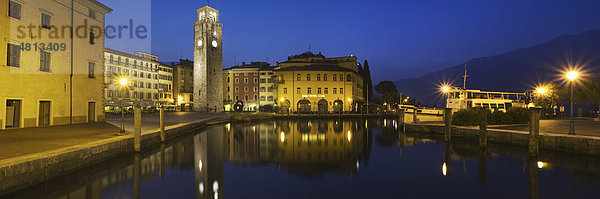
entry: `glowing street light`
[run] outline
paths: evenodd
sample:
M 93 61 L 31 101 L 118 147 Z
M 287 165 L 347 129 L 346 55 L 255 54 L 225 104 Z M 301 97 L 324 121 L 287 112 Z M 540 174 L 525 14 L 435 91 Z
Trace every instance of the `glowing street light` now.
M 536 89 L 536 91 L 538 94 L 542 94 L 542 95 L 548 92 L 548 90 L 546 88 L 540 87 Z
M 579 76 L 579 72 L 575 71 L 570 71 L 568 72 L 567 72 L 566 76 L 568 80 L 572 81 L 576 80 Z
M 128 82 L 128 79 L 124 78 L 120 78 L 119 81 L 120 85 L 122 86 L 126 86 Z
M 443 85 L 442 90 L 444 93 L 448 93 L 450 89 L 448 86 L 444 86 Z
M 570 70 L 570 71 L 566 73 L 566 77 L 570 82 L 571 97 L 570 98 L 570 116 L 571 118 L 570 123 L 569 134 L 571 135 L 575 135 L 574 118 L 574 100 L 573 102 L 574 94 L 574 88 L 575 80 L 579 79 L 580 73 L 574 70 Z

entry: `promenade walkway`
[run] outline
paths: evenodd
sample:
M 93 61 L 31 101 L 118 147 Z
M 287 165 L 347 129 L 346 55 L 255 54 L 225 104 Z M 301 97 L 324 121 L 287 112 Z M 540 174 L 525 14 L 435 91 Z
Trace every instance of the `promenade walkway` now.
M 117 137 L 120 130 L 120 117 L 108 116 L 105 122 L 94 123 L 31 128 L 18 129 L 0 130 L 0 160 L 2 160 L 42 152 L 83 144 L 90 143 L 96 141 Z M 197 113 L 179 112 L 165 114 L 165 125 L 168 126 L 182 123 L 225 120 L 230 117 L 224 114 L 218 115 L 210 115 Z M 159 128 L 159 114 L 142 114 L 142 132 L 147 131 L 154 130 Z M 133 132 L 133 116 L 126 116 L 126 131 Z
M 561 119 L 559 120 L 540 120 L 540 133 L 542 134 L 546 133 L 559 134 L 568 134 L 569 130 L 569 126 L 570 120 L 566 119 Z M 595 122 L 590 119 L 579 118 L 575 120 L 575 131 L 576 135 L 595 136 L 600 137 L 600 122 Z M 523 131 L 528 132 L 529 128 L 527 124 L 520 125 L 507 125 L 489 126 L 488 129 L 497 129 L 510 130 Z

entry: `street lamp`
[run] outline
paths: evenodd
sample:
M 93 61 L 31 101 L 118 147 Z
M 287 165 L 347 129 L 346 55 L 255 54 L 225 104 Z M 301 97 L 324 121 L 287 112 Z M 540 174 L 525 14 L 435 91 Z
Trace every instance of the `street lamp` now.
M 548 90 L 542 87 L 540 87 L 536 89 L 536 91 L 538 94 L 542 95 L 548 92 Z
M 450 87 L 446 85 L 444 85 L 444 87 L 443 85 L 441 89 L 443 96 L 444 94 L 444 98 L 446 105 L 445 105 L 447 109 L 447 107 L 448 101 L 450 89 Z
M 566 77 L 570 82 L 571 97 L 570 98 L 570 117 L 571 115 L 569 134 L 571 135 L 575 135 L 574 118 L 574 100 L 573 102 L 574 96 L 574 85 L 575 81 L 579 76 L 579 72 L 572 70 L 566 73 Z
M 128 79 L 127 79 L 123 77 L 119 79 L 119 81 L 121 88 L 122 99 L 121 100 L 121 127 L 120 134 L 125 134 L 124 123 L 124 113 L 125 95 L 125 90 L 128 83 Z

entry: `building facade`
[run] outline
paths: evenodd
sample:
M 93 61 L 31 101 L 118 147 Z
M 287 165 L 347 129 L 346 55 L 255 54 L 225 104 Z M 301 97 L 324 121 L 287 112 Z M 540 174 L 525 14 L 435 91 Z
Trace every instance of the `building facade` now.
M 334 113 L 358 111 L 360 104 L 364 102 L 363 95 L 363 78 L 359 74 L 360 65 L 355 56 L 332 58 L 326 58 L 320 54 L 314 54 L 311 52 L 307 52 L 300 55 L 295 55 L 288 58 L 288 61 L 280 63 L 275 70 L 276 76 L 279 109 L 283 113 L 291 112 L 306 113 L 314 112 L 327 113 Z
M 134 52 L 134 54 L 130 54 L 107 48 L 104 55 L 106 60 L 105 65 L 105 80 L 106 84 L 105 95 L 105 112 L 119 112 L 122 105 L 128 109 L 134 106 L 139 106 L 146 110 L 156 110 L 159 104 L 159 82 L 158 73 L 159 65 L 157 56 L 141 52 Z M 127 79 L 127 85 L 121 85 L 121 79 Z
M 175 103 L 173 91 L 173 68 L 170 66 L 165 64 L 159 63 L 158 68 L 158 77 L 159 99 L 159 103 L 164 106 L 165 106 L 166 109 L 170 109 L 171 110 L 175 108 Z
M 189 60 L 180 60 L 178 64 L 172 65 L 173 71 L 173 90 L 174 102 L 177 107 L 177 110 L 184 111 L 193 111 L 193 103 L 194 77 L 194 62 Z
M 2 27 L 1 52 L 5 53 L 0 64 L 0 129 L 71 124 L 104 121 L 103 103 L 104 99 L 104 75 L 102 69 L 103 63 L 104 42 L 102 28 L 89 28 L 93 27 L 104 27 L 104 17 L 111 9 L 95 0 L 77 0 L 72 2 L 65 0 L 48 1 L 44 0 L 3 0 L 0 6 Z M 69 27 L 87 26 L 89 32 L 81 32 L 71 37 Z M 22 31 L 28 27 L 33 27 L 31 31 Z
M 258 111 L 259 107 L 259 69 L 263 63 L 259 62 L 254 62 L 248 65 L 244 63 L 240 66 L 235 66 L 224 70 L 223 73 L 225 79 L 223 89 L 224 87 L 225 107 L 225 111 L 232 111 L 235 105 L 238 101 L 243 103 L 243 111 Z
M 195 36 L 194 47 L 195 45 L 194 56 L 194 87 L 193 94 L 195 111 L 208 112 L 221 112 L 223 105 L 223 60 L 222 29 L 223 25 L 219 21 L 219 11 L 209 6 L 205 6 L 197 10 L 198 19 L 194 24 Z
M 275 83 L 275 76 L 276 78 L 274 67 L 271 67 L 268 65 L 259 68 L 259 99 L 260 101 L 259 106 L 264 108 L 266 108 L 262 110 L 267 110 L 266 107 L 273 107 L 277 105 L 277 86 Z

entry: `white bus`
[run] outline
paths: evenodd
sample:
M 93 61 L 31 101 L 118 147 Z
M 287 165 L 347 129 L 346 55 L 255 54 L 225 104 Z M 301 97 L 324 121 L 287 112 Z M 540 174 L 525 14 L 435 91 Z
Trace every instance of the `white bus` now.
M 454 113 L 455 112 L 462 109 L 466 109 L 470 108 L 479 107 L 487 108 L 493 111 L 501 111 L 506 112 L 507 109 L 514 107 L 527 108 L 528 94 L 526 93 L 502 92 L 496 92 L 476 90 L 470 90 L 451 88 L 446 94 L 447 99 L 446 108 L 452 108 Z

